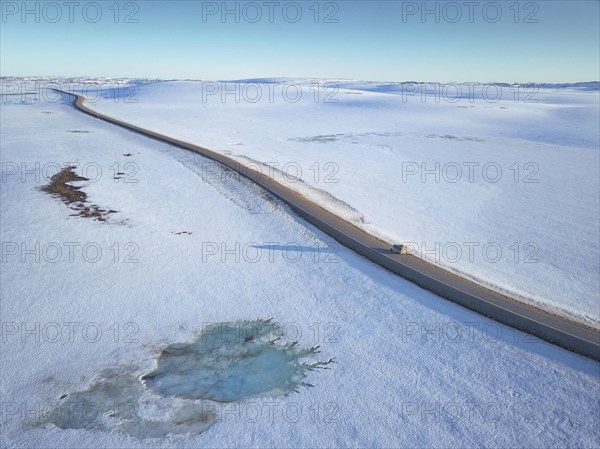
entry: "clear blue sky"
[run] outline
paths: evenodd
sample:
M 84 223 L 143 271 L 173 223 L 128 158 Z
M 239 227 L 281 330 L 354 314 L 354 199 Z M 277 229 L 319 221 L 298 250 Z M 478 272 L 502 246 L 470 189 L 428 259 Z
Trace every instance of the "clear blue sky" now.
M 388 81 L 572 82 L 598 80 L 600 76 L 599 1 L 479 1 L 470 7 L 462 0 L 455 2 L 427 2 L 426 8 L 436 11 L 423 16 L 422 2 L 385 1 L 293 2 L 281 1 L 227 2 L 227 9 L 239 8 L 238 23 L 235 12 L 222 17 L 223 2 L 179 1 L 98 2 L 76 1 L 73 7 L 64 1 L 27 3 L 25 12 L 21 1 L 2 1 L 0 75 L 36 75 L 219 79 L 308 76 Z M 293 23 L 297 10 L 302 12 L 301 19 Z M 125 20 L 131 12 L 136 24 Z M 325 23 L 326 16 L 338 22 Z M 102 16 L 95 20 L 99 10 Z

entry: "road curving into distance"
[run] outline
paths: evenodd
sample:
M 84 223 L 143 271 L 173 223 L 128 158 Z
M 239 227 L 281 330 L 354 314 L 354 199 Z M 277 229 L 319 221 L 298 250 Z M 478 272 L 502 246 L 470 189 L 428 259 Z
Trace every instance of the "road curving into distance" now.
M 76 109 L 93 117 L 174 146 L 194 152 L 219 163 L 247 178 L 285 202 L 300 216 L 345 246 L 384 268 L 442 297 L 499 322 L 528 333 L 600 362 L 600 331 L 549 313 L 543 310 L 518 301 L 432 264 L 416 256 L 408 254 L 392 254 L 390 250 L 391 244 L 379 239 L 306 198 L 258 170 L 245 166 L 231 158 L 218 152 L 155 132 L 103 114 L 86 107 L 84 96 L 58 90 L 73 98 L 73 104 Z

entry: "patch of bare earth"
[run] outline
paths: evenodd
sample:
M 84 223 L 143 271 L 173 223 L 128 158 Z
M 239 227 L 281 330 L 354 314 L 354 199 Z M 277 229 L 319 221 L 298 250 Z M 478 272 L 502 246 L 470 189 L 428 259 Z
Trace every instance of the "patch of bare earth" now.
M 112 210 L 105 210 L 96 205 L 90 204 L 87 199 L 87 194 L 81 190 L 81 187 L 70 185 L 69 183 L 77 181 L 88 181 L 89 179 L 75 174 L 75 166 L 69 166 L 64 168 L 56 174 L 52 176 L 48 185 L 41 187 L 41 190 L 59 198 L 72 209 L 78 212 L 72 216 L 79 216 L 87 218 L 91 218 L 98 221 L 105 222 L 108 214 L 116 213 L 118 211 Z

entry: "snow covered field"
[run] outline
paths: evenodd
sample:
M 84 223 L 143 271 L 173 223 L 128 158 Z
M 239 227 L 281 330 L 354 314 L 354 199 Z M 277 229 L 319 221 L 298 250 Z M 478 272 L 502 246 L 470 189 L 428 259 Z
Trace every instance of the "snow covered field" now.
M 1 104 L 2 179 L 1 197 L 1 342 L 2 447 L 330 447 L 334 446 L 387 447 L 596 447 L 600 438 L 598 398 L 600 387 L 600 364 L 496 323 L 439 298 L 345 250 L 249 183 L 220 175 L 209 161 L 85 116 L 64 103 Z M 177 136 L 265 161 L 295 161 L 302 167 L 332 161 L 339 165 L 338 183 L 324 184 L 302 176 L 309 185 L 327 190 L 356 209 L 370 228 L 402 240 L 434 238 L 438 232 L 458 238 L 541 239 L 545 233 L 570 250 L 559 254 L 560 244 L 544 249 L 569 259 L 554 260 L 556 277 L 543 286 L 552 264 L 547 256 L 506 285 L 551 299 L 569 290 L 560 307 L 591 317 L 598 250 L 592 231 L 597 219 L 597 191 L 593 191 L 596 152 L 585 138 L 566 147 L 549 141 L 561 138 L 560 107 L 545 104 L 537 119 L 554 118 L 545 143 L 528 140 L 521 134 L 497 136 L 495 127 L 478 119 L 501 111 L 451 109 L 453 114 L 432 116 L 434 127 L 424 123 L 407 126 L 382 104 L 395 104 L 396 96 L 377 94 L 346 95 L 339 104 L 255 105 L 201 104 L 190 93 L 197 83 L 150 84 L 137 105 L 101 103 L 103 110 Z M 305 382 L 315 385 L 283 397 L 250 384 L 243 391 L 257 393 L 228 404 L 165 394 L 165 372 L 211 324 L 270 318 L 285 330 L 281 343 L 298 342 L 299 356 L 290 355 L 290 363 L 335 362 L 306 373 Z M 398 183 L 398 166 L 404 157 L 425 158 L 430 147 L 439 152 L 455 148 L 457 161 L 490 152 L 490 161 L 537 161 L 540 185 L 523 185 Z M 74 166 L 90 205 L 109 212 L 106 223 L 78 216 L 67 204 L 39 189 L 63 166 Z M 501 285 L 516 273 L 509 264 L 466 267 L 471 275 L 489 275 Z M 333 128 L 318 108 L 334 108 L 348 118 Z M 455 116 L 464 111 L 480 128 L 456 129 Z M 483 142 L 426 137 L 449 134 L 487 139 Z M 263 370 L 279 360 L 272 355 L 249 366 Z M 589 93 L 571 93 L 565 100 L 587 102 Z M 57 419 L 57 411 L 73 410 L 73 418 Z M 523 124 L 531 112 L 521 111 L 522 115 L 508 119 Z M 258 348 L 264 337 L 240 342 Z M 589 107 L 572 107 L 585 120 Z M 501 205 L 513 212 L 499 220 Z M 567 234 L 559 225 L 564 222 L 575 228 Z M 223 352 L 228 357 L 240 349 L 234 346 Z M 321 353 L 303 351 L 319 344 Z M 536 201 L 544 201 L 535 212 L 529 210 Z M 335 138 L 314 138 L 326 134 L 343 134 Z M 336 202 L 342 214 L 352 210 Z M 155 438 L 141 438 L 152 429 Z M 145 388 L 137 377 L 145 375 Z
M 599 92 L 597 83 L 566 86 L 518 87 L 505 85 L 461 87 L 462 97 L 455 86 L 337 81 L 321 81 L 318 88 L 315 80 L 267 79 L 234 83 L 200 82 L 164 82 L 140 84 L 138 90 L 124 88 L 88 89 L 91 105 L 106 113 L 152 129 L 232 155 L 243 164 L 258 165 L 321 204 L 387 240 L 404 242 L 410 250 L 433 262 L 556 313 L 596 327 L 600 326 L 600 247 L 598 231 L 600 224 Z M 218 179 L 219 173 L 205 173 Z

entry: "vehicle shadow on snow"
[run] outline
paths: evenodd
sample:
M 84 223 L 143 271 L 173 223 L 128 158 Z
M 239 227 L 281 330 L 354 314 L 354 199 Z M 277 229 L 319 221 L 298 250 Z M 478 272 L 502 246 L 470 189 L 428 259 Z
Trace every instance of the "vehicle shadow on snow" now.
M 443 298 L 367 260 L 336 241 L 337 249 L 335 256 L 336 260 L 344 262 L 358 273 L 371 279 L 378 285 L 383 285 L 396 291 L 400 297 L 414 301 L 417 307 L 423 309 L 418 311 L 419 315 L 408 318 L 389 316 L 389 325 L 393 327 L 396 320 L 396 326 L 409 325 L 438 326 L 440 332 L 431 338 L 423 337 L 426 333 L 419 331 L 409 343 L 419 345 L 419 351 L 437 358 L 452 357 L 453 352 L 443 350 L 448 345 L 459 345 L 466 351 L 486 345 L 491 352 L 518 350 L 531 353 L 580 371 L 588 375 L 598 377 L 598 363 L 584 356 L 577 354 L 522 331 L 500 323 Z M 326 239 L 327 235 L 292 211 L 288 211 L 290 217 L 313 234 L 318 239 Z M 443 333 L 448 329 L 455 329 L 457 325 L 465 331 L 457 339 L 453 333 L 449 336 Z M 406 350 L 406 342 L 399 341 L 391 344 L 397 345 L 398 350 Z M 389 255 L 393 253 L 385 247 L 380 253 Z M 421 317 L 437 317 L 425 322 Z M 408 257 L 405 255 L 395 257 Z
M 264 250 L 273 251 L 289 252 L 302 253 L 335 254 L 340 245 L 333 244 L 326 244 L 328 245 L 323 247 L 317 246 L 304 246 L 290 243 L 286 245 L 275 244 L 253 245 L 249 245 L 253 248 Z

